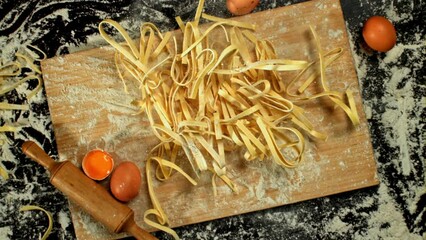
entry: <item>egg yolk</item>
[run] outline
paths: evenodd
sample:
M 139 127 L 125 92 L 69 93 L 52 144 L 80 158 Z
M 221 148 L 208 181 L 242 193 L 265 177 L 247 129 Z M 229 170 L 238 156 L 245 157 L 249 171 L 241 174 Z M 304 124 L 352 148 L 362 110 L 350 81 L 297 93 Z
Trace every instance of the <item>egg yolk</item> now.
M 100 150 L 93 150 L 89 152 L 88 152 L 84 158 L 82 164 L 83 171 L 84 171 L 87 176 L 95 180 L 102 180 L 106 178 L 111 172 L 113 168 L 113 159 L 107 152 Z

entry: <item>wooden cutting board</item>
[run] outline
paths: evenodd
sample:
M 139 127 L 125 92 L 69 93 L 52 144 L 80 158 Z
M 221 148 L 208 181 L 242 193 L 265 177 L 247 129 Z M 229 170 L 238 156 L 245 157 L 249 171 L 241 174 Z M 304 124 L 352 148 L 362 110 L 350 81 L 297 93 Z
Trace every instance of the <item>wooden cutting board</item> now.
M 306 159 L 298 168 L 291 170 L 281 168 L 271 161 L 255 162 L 245 162 L 238 153 L 230 156 L 228 169 L 240 193 L 236 194 L 219 182 L 217 198 L 213 197 L 210 174 L 206 173 L 200 177 L 198 186 L 193 187 L 177 173 L 170 181 L 155 184 L 156 191 L 173 227 L 185 225 L 274 207 L 366 187 L 378 184 L 376 169 L 368 127 L 362 105 L 357 79 L 339 0 L 312 1 L 243 16 L 236 19 L 257 24 L 256 36 L 269 40 L 275 45 L 279 57 L 297 59 L 316 59 L 316 49 L 309 30 L 309 25 L 314 26 L 321 40 L 324 51 L 341 46 L 344 50 L 344 55 L 328 68 L 326 74 L 333 89 L 341 91 L 351 85 L 356 91 L 355 97 L 361 120 L 360 127 L 354 128 L 341 109 L 335 109 L 327 99 L 320 99 L 304 106 L 308 117 L 312 120 L 317 129 L 330 135 L 327 141 L 308 141 L 307 146 Z M 127 106 L 133 99 L 124 92 L 122 84 L 116 73 L 113 61 L 114 50 L 110 47 L 102 47 L 44 60 L 42 64 L 43 75 L 54 131 L 61 160 L 68 159 L 79 165 L 85 153 L 94 148 L 102 148 L 112 153 L 118 163 L 125 160 L 134 161 L 143 170 L 146 155 L 157 141 L 151 132 L 145 115 L 133 115 L 134 110 Z M 71 204 L 71 211 L 77 237 L 81 239 L 105 239 L 118 236 L 109 234 L 102 226 L 80 211 L 78 207 Z M 146 185 L 143 185 L 139 196 L 128 205 L 135 210 L 137 224 L 147 228 L 143 221 L 143 212 L 151 206 L 147 193 Z

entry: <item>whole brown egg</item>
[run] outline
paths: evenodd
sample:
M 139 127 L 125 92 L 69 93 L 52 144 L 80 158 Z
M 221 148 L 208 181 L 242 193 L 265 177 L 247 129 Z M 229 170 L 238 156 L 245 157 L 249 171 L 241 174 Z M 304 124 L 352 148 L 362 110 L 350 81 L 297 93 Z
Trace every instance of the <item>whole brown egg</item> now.
M 226 2 L 227 8 L 232 14 L 237 15 L 242 15 L 247 14 L 253 11 L 259 3 L 259 0 L 227 0 Z
M 134 163 L 129 161 L 121 162 L 112 173 L 110 181 L 110 189 L 114 197 L 119 200 L 123 202 L 127 202 L 131 200 L 137 196 L 139 192 L 141 185 L 141 174 L 139 169 Z

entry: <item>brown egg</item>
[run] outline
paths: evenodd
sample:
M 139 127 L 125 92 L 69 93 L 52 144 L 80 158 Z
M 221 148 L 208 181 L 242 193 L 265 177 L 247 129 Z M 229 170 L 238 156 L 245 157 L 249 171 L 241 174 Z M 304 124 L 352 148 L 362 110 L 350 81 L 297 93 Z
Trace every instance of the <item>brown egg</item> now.
M 228 9 L 232 14 L 237 15 L 242 15 L 247 14 L 253 11 L 259 3 L 259 0 L 227 0 L 226 3 Z
M 384 17 L 380 16 L 371 16 L 365 23 L 362 32 L 363 37 L 368 46 L 373 49 L 380 52 L 386 52 L 393 48 L 397 40 L 397 36 L 395 28 L 389 20 Z
M 141 174 L 139 168 L 132 162 L 126 161 L 121 163 L 116 167 L 111 176 L 110 183 L 110 189 L 114 197 L 119 200 L 123 202 L 127 202 L 134 198 L 138 195 L 141 184 Z

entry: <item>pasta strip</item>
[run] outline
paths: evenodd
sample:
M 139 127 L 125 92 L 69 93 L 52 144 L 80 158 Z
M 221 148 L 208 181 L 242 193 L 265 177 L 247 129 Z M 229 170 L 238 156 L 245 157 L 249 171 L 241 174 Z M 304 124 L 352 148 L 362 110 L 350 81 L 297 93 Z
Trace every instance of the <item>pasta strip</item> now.
M 292 71 L 304 69 L 306 66 L 306 62 L 300 61 L 285 60 L 281 60 L 277 59 L 278 60 L 263 60 L 255 62 L 248 64 L 245 66 L 240 68 L 224 70 L 218 70 L 214 71 L 215 73 L 220 74 L 235 74 L 247 71 L 251 69 L 263 70 L 276 71 Z
M 213 22 L 217 22 L 225 24 L 231 26 L 233 26 L 247 29 L 254 30 L 256 29 L 256 26 L 252 24 L 226 19 L 221 18 L 210 15 L 203 13 L 202 16 L 204 19 L 209 20 Z
M 31 45 L 27 45 L 24 49 L 28 54 L 32 55 L 34 61 L 38 61 L 39 62 L 43 60 L 47 59 L 47 57 L 46 53 L 36 46 Z M 36 56 L 35 55 L 34 57 L 34 52 L 30 50 L 32 49 L 34 50 L 39 54 L 35 54 Z M 39 56 L 42 56 L 40 59 Z
M 29 110 L 29 106 L 27 105 L 15 104 L 11 104 L 0 102 L 0 109 L 7 110 Z
M 258 149 L 264 154 L 266 154 L 266 148 L 264 144 L 262 144 L 260 140 L 255 136 L 253 134 L 243 123 L 242 121 L 237 121 L 236 125 L 249 139 L 257 148 Z
M 152 209 L 148 209 L 144 214 L 144 221 L 149 225 L 156 228 L 166 232 L 170 234 L 177 239 L 179 238 L 174 230 L 173 230 L 163 225 L 168 225 L 168 219 L 164 211 L 161 207 L 157 198 L 154 193 L 153 185 L 151 181 L 151 165 L 154 160 L 161 167 L 168 167 L 173 169 L 181 173 L 188 181 L 194 185 L 198 183 L 188 175 L 179 167 L 175 164 L 164 159 L 156 157 L 149 157 L 146 164 L 146 170 L 148 190 L 152 203 L 155 207 Z M 157 223 L 147 218 L 152 215 L 156 216 L 158 223 Z M 157 149 L 163 145 L 159 145 L 153 149 Z
M 10 63 L 0 66 L 0 80 L 2 80 L 1 76 L 2 77 L 6 77 L 17 76 L 21 73 L 22 68 L 20 63 L 16 62 L 11 62 L 13 63 Z M 7 71 L 7 69 L 12 69 L 12 71 Z
M 24 205 L 26 206 L 22 206 L 19 211 L 26 211 L 39 210 L 45 213 L 48 218 L 48 227 L 46 231 L 44 233 L 41 239 L 42 240 L 46 240 L 50 234 L 53 226 L 53 222 L 51 213 L 46 210 L 43 208 L 37 206 L 31 205 Z
M 32 59 L 31 59 L 27 56 L 24 55 L 20 53 L 15 53 L 16 57 L 21 58 L 27 63 L 32 70 L 39 74 L 41 74 L 41 70 L 39 66 L 38 66 L 33 63 Z
M 9 175 L 5 168 L 2 166 L 0 166 L 0 176 L 4 179 L 2 180 L 7 180 L 9 179 Z

